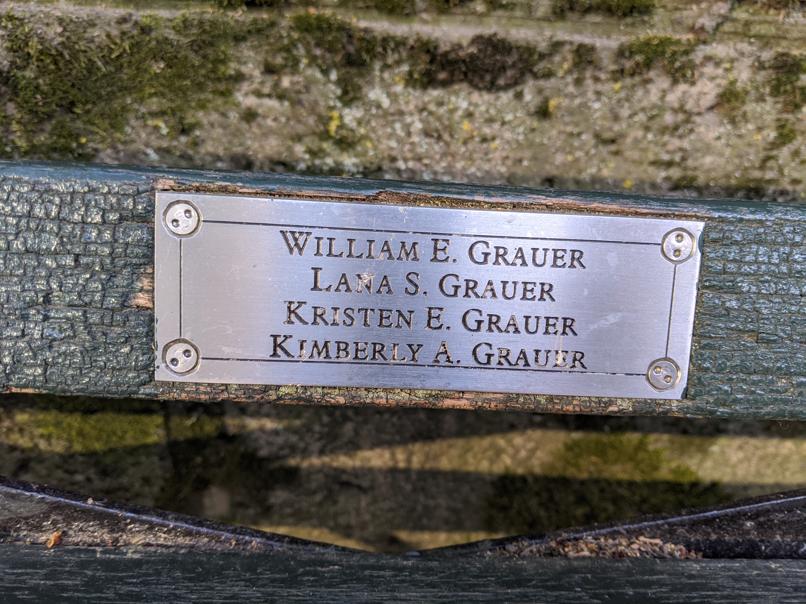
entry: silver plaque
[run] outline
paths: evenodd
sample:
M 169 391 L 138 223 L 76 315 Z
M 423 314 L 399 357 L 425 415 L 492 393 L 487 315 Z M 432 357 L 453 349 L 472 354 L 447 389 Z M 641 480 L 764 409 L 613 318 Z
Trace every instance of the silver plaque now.
M 435 208 L 169 192 L 159 192 L 156 199 L 155 254 L 156 380 L 165 381 L 404 388 L 670 399 L 681 399 L 686 387 L 699 267 L 702 221 Z

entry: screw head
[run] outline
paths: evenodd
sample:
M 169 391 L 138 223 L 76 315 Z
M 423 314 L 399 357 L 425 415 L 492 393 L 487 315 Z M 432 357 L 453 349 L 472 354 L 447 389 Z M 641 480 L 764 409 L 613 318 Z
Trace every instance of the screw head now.
M 166 367 L 172 372 L 178 375 L 184 375 L 190 373 L 198 366 L 199 360 L 199 352 L 195 345 L 188 340 L 184 339 L 177 339 L 166 345 L 163 350 L 163 360 Z
M 665 258 L 674 263 L 681 263 L 687 260 L 693 255 L 695 247 L 695 240 L 692 234 L 682 228 L 678 228 L 669 232 L 663 237 L 661 249 Z
M 657 390 L 662 391 L 670 389 L 676 385 L 679 381 L 681 376 L 680 368 L 674 360 L 667 358 L 661 358 L 650 363 L 647 373 L 647 378 L 651 386 Z
M 183 200 L 173 202 L 169 205 L 164 214 L 164 223 L 167 229 L 176 236 L 185 237 L 195 234 L 201 223 L 201 216 L 199 211 L 191 202 Z

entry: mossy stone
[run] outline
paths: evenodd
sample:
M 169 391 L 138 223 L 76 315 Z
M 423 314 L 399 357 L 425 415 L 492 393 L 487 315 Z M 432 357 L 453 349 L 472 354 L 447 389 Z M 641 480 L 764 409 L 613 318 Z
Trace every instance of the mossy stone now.
M 506 90 L 523 82 L 526 78 L 534 73 L 534 68 L 539 62 L 539 54 L 536 47 L 515 43 L 496 34 L 488 35 L 475 35 L 467 45 L 455 44 L 443 49 L 434 44 L 419 49 L 422 54 L 419 69 L 415 66 L 414 80 L 422 86 L 446 86 L 464 82 L 477 89 L 489 91 Z
M 558 17 L 563 17 L 568 13 L 575 13 L 579 14 L 594 13 L 622 17 L 630 17 L 648 15 L 655 11 L 656 5 L 656 0 L 552 0 L 552 13 Z
M 730 79 L 717 96 L 717 108 L 724 114 L 730 118 L 735 118 L 740 112 L 745 105 L 748 97 L 748 89 L 740 86 L 735 79 Z
M 801 109 L 806 101 L 806 84 L 803 80 L 806 75 L 806 55 L 801 55 L 788 52 L 778 52 L 765 66 L 770 72 L 768 83 L 770 94 L 781 102 L 782 107 L 785 111 L 793 113 Z
M 794 125 L 791 121 L 783 119 L 779 119 L 776 124 L 775 138 L 773 140 L 770 147 L 774 149 L 784 147 L 794 142 L 797 138 L 797 132 Z
M 5 13 L 0 18 L 6 64 L 0 75 L 8 100 L 0 126 L 6 142 L 1 155 L 47 158 L 92 158 L 100 150 L 113 144 L 126 128 L 132 115 L 139 112 L 158 118 L 170 136 L 192 128 L 192 113 L 230 98 L 240 75 L 232 63 L 231 48 L 249 32 L 230 19 L 218 17 L 212 18 L 190 13 L 170 18 L 144 14 L 135 20 L 125 16 L 116 21 L 117 31 L 111 31 L 91 18 L 55 17 L 47 31 L 42 32 L 42 24 L 19 14 Z
M 634 39 L 620 45 L 617 52 L 618 58 L 622 60 L 621 72 L 626 76 L 632 76 L 644 74 L 656 67 L 661 67 L 674 82 L 692 82 L 695 75 L 694 62 L 691 57 L 696 45 L 692 42 L 668 36 L 651 35 Z

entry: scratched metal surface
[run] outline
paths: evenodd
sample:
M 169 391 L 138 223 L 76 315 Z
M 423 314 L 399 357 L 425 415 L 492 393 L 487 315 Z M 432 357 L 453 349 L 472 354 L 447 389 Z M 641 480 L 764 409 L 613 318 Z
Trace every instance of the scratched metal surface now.
M 285 176 L 163 171 L 5 163 L 0 169 L 0 214 L 4 230 L 0 238 L 3 339 L 0 343 L 0 386 L 5 392 L 25 391 L 206 400 L 222 399 L 327 404 L 368 404 L 600 413 L 684 414 L 692 416 L 806 418 L 803 339 L 806 333 L 806 309 L 802 300 L 806 283 L 805 219 L 803 205 L 709 200 L 684 200 L 457 185 L 418 185 L 406 183 Z M 519 394 L 449 393 L 437 390 L 396 390 L 154 383 L 153 376 L 153 239 L 154 189 L 163 189 L 334 198 L 362 202 L 537 210 L 547 212 L 626 215 L 705 221 L 703 250 L 688 387 L 684 401 L 668 402 L 646 399 L 571 397 Z

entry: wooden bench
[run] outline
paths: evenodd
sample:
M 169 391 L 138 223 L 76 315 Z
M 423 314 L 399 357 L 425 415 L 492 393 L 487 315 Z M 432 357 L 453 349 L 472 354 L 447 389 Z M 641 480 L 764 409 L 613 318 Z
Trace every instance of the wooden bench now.
M 698 417 L 806 419 L 806 354 L 803 347 L 806 313 L 802 298 L 806 287 L 806 211 L 798 204 L 655 198 L 612 194 L 574 193 L 520 189 L 264 175 L 5 163 L 0 164 L 0 259 L 3 338 L 0 344 L 0 391 L 212 401 L 221 400 L 478 409 L 515 409 L 545 412 L 615 414 L 659 414 Z M 348 200 L 364 203 L 533 210 L 561 213 L 698 219 L 705 222 L 688 389 L 684 400 L 677 401 L 406 390 L 154 382 L 153 248 L 154 191 L 190 191 Z

